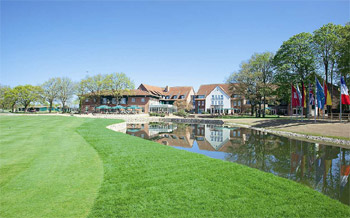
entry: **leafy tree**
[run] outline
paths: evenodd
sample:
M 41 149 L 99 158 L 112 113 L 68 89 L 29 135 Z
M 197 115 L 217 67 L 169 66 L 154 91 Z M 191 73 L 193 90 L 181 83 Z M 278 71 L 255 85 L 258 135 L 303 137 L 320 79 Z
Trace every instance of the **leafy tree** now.
M 15 107 L 18 102 L 19 98 L 19 90 L 16 86 L 15 88 L 11 88 L 6 90 L 5 89 L 4 96 L 5 99 L 4 99 L 7 104 L 9 104 L 10 108 L 11 108 L 12 112 L 15 112 Z
M 70 78 L 66 77 L 61 77 L 63 78 L 58 78 L 58 99 L 61 101 L 62 105 L 62 112 L 65 112 L 66 108 L 66 104 L 68 100 L 70 100 L 73 96 L 75 92 L 75 85 Z
M 79 113 L 82 113 L 82 109 L 83 101 L 86 99 L 88 90 L 87 91 L 86 84 L 86 80 L 81 80 L 81 81 L 75 84 L 75 91 L 78 97 L 79 105 Z
M 340 38 L 339 34 L 342 27 L 341 25 L 335 25 L 331 23 L 327 23 L 329 24 L 324 25 L 320 28 L 314 31 L 313 40 L 313 45 L 320 63 L 323 66 L 324 70 L 326 83 L 328 83 L 329 74 L 330 72 L 331 86 L 331 95 L 333 98 L 333 75 L 336 64 L 336 57 L 337 51 L 339 47 L 338 45 L 340 42 Z
M 42 84 L 43 96 L 43 97 L 49 104 L 49 113 L 51 113 L 53 103 L 57 98 L 59 94 L 59 78 L 52 78 Z
M 251 115 L 253 116 L 255 110 L 257 105 L 261 99 L 261 93 L 259 92 L 260 88 L 259 74 L 253 69 L 251 63 L 248 61 L 241 63 L 239 71 L 237 72 L 232 73 L 226 82 L 230 84 L 230 89 L 232 93 L 237 93 L 243 96 L 244 96 L 244 98 L 250 102 L 251 108 Z
M 249 62 L 257 80 L 256 82 L 260 84 L 259 85 L 260 89 L 258 90 L 261 94 L 263 98 L 263 117 L 265 117 L 266 96 L 271 94 L 272 90 L 272 86 L 271 86 L 273 75 L 273 66 L 272 62 L 274 55 L 270 52 L 265 52 L 260 54 L 256 53 L 250 58 Z M 261 112 L 261 101 L 259 101 L 260 110 Z
M 0 108 L 3 109 L 3 110 L 8 108 L 9 107 L 9 103 L 6 98 L 5 93 L 9 91 L 11 88 L 9 86 L 1 85 L 0 83 Z
M 83 80 L 82 81 L 85 85 L 85 86 L 89 93 L 88 94 L 89 98 L 93 100 L 94 104 L 93 104 L 96 108 L 97 103 L 100 102 L 100 98 L 103 91 L 107 89 L 107 82 L 106 75 L 98 74 L 94 76 L 90 76 Z
M 31 103 L 36 101 L 41 100 L 42 91 L 41 87 L 37 86 L 27 85 L 21 85 L 14 88 L 18 91 L 18 102 L 21 103 L 24 107 L 26 113 L 27 111 L 27 109 L 30 104 Z
M 276 75 L 274 79 L 274 82 L 279 85 L 276 92 L 282 94 L 280 97 L 290 96 L 290 89 L 285 87 L 290 87 L 290 83 L 303 82 L 306 84 L 314 80 L 314 78 L 316 71 L 316 59 L 314 51 L 312 47 L 313 39 L 312 34 L 308 33 L 301 33 L 296 35 L 295 35 L 283 43 L 277 52 L 273 60 L 276 71 Z M 306 100 L 308 103 L 308 95 L 306 95 Z M 308 115 L 308 106 L 306 115 Z M 290 74 L 287 76 L 282 74 Z M 289 101 L 290 99 L 283 99 Z M 287 78 L 290 80 L 285 80 Z M 305 86 L 307 89 L 307 85 Z
M 340 27 L 339 31 L 339 35 L 340 39 L 338 44 L 336 45 L 338 46 L 337 51 L 337 58 L 336 56 L 337 64 L 337 68 L 338 74 L 344 76 L 346 82 L 347 82 L 348 85 L 350 81 L 349 79 L 350 75 L 350 22 L 349 22 L 344 26 Z
M 194 108 L 193 107 L 191 103 L 192 102 L 188 103 L 184 100 L 179 100 L 174 102 L 174 106 L 176 106 L 179 112 L 181 110 L 189 112 L 190 111 Z
M 118 104 L 123 94 L 127 93 L 135 87 L 133 82 L 131 81 L 129 77 L 125 76 L 127 75 L 123 73 L 113 73 L 106 76 L 106 89 L 111 91 L 113 98 L 114 96 Z

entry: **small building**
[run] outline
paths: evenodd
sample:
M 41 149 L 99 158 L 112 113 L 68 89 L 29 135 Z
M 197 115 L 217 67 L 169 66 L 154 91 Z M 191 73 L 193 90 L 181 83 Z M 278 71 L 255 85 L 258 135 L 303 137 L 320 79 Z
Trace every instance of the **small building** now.
M 30 106 L 27 108 L 27 112 L 49 112 L 49 106 Z M 53 112 L 60 112 L 61 110 L 61 108 L 59 107 L 52 107 L 51 110 Z M 17 111 L 21 112 L 25 112 L 25 108 L 23 107 L 21 107 L 17 109 L 19 110 Z
M 125 91 L 120 99 L 119 104 L 124 107 L 132 106 L 136 106 L 140 108 L 142 112 L 147 113 L 149 112 L 150 105 L 159 105 L 159 96 L 155 95 L 154 94 L 137 89 L 133 90 Z M 105 91 L 97 98 L 92 96 L 91 94 L 86 97 L 84 103 L 83 101 L 82 110 L 84 112 L 89 112 L 87 113 L 95 112 L 97 107 L 101 105 L 106 105 L 112 107 L 117 106 L 117 99 L 112 95 L 111 91 Z
M 205 112 L 213 114 L 213 113 L 224 114 L 229 114 L 240 113 L 243 111 L 244 107 L 247 103 L 245 99 L 240 96 L 240 95 L 232 93 L 230 89 L 230 84 L 208 84 L 206 85 L 201 85 L 198 91 L 194 97 L 194 109 L 195 113 L 199 113 L 200 114 Z

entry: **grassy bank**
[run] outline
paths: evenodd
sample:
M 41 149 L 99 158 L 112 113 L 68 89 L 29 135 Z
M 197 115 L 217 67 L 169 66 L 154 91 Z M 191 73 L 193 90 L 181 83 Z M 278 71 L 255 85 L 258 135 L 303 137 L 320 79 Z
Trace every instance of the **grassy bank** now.
M 86 217 L 90 211 L 91 208 L 97 195 L 98 189 L 102 181 L 103 171 L 102 164 L 95 150 L 75 131 L 78 126 L 85 122 L 84 119 L 66 117 L 9 116 L 0 116 L 0 196 L 0 217 Z
M 116 123 L 116 120 L 93 119 L 85 119 L 70 117 L 53 117 L 0 117 L 1 125 L 1 160 L 0 172 L 4 181 L 0 182 L 1 194 L 0 215 L 6 217 L 14 216 L 21 217 L 83 217 L 87 215 L 91 217 L 196 217 L 268 216 L 317 217 L 350 217 L 350 208 L 315 191 L 294 182 L 233 163 L 209 158 L 199 154 L 191 153 L 106 129 L 107 125 Z

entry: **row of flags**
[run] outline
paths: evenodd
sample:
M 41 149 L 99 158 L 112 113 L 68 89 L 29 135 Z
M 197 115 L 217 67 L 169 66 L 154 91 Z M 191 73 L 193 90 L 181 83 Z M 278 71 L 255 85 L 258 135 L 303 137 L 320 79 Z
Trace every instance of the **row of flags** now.
M 316 97 L 317 97 L 315 100 L 315 94 L 312 88 L 311 84 L 309 84 L 309 105 L 315 105 L 316 100 L 317 100 L 317 105 L 320 109 L 324 109 L 324 106 L 327 105 L 331 106 L 332 102 L 330 94 L 326 83 L 324 82 L 322 87 L 321 83 L 320 83 L 317 78 L 315 78 L 316 86 Z M 302 91 L 301 93 L 297 84 L 296 89 L 292 84 L 292 107 L 301 107 L 305 108 L 307 107 L 306 98 L 306 91 L 304 85 L 304 83 L 302 83 Z M 348 89 L 346 85 L 343 77 L 341 77 L 341 100 L 342 104 L 349 105 L 350 105 L 350 100 L 348 92 Z

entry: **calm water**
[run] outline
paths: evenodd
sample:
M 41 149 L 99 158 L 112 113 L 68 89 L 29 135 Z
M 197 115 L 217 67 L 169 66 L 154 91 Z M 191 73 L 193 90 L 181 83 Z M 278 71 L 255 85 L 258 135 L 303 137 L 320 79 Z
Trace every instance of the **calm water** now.
M 350 205 L 350 184 L 349 180 L 350 164 L 350 150 L 338 147 L 290 139 L 245 128 L 224 128 L 219 126 L 199 124 L 192 125 L 184 124 L 150 123 L 152 124 L 128 124 L 127 134 L 155 141 L 162 144 L 185 150 L 202 154 L 214 158 L 238 163 L 296 181 L 312 188 L 340 201 L 345 204 Z

